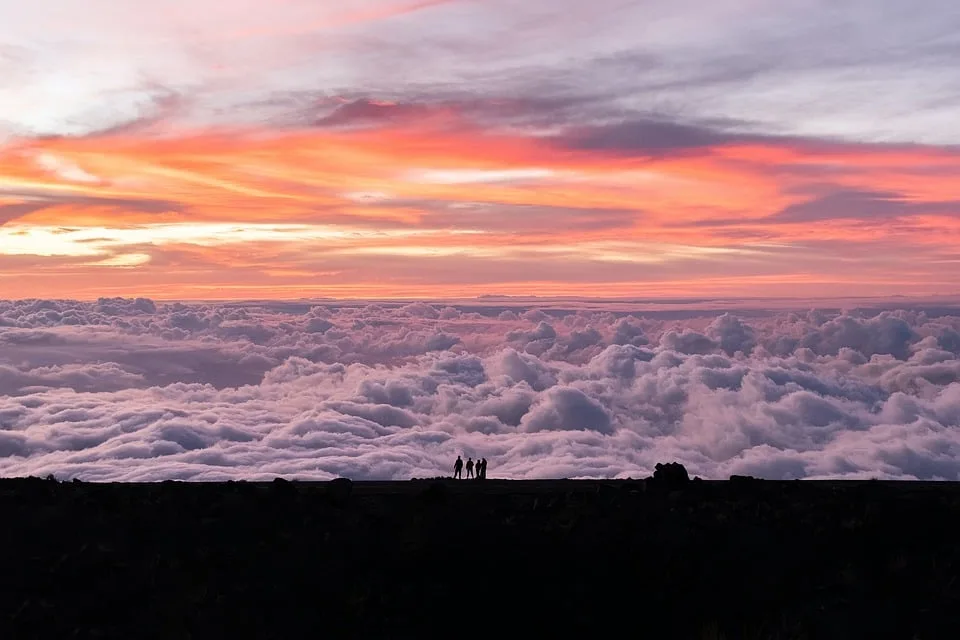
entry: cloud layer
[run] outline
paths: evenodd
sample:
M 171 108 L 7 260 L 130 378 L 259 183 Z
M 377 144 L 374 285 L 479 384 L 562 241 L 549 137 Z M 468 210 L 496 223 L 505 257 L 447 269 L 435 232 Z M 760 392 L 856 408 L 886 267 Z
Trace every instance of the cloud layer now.
M 108 480 L 315 478 L 396 479 L 446 474 L 457 454 L 488 458 L 491 477 L 642 477 L 659 461 L 678 460 L 703 478 L 722 478 L 734 473 L 776 478 L 818 477 L 960 479 L 960 313 L 940 308 L 773 311 L 682 308 L 654 311 L 599 304 L 531 305 L 522 301 L 490 299 L 468 304 L 305 303 L 159 304 L 147 299 L 104 298 L 94 303 L 47 300 L 0 302 L 0 474 Z

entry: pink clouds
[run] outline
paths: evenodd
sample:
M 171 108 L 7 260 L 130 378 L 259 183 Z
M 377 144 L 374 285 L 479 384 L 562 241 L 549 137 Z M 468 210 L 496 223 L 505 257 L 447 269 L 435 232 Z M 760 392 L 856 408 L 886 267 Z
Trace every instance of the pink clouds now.
M 285 299 L 297 296 L 440 298 L 463 295 L 715 296 L 798 295 L 935 295 L 956 290 L 960 214 L 955 184 L 960 171 L 954 109 L 960 90 L 954 67 L 957 16 L 948 0 L 927 0 L 927 11 L 906 11 L 892 2 L 860 0 L 830 12 L 820 0 L 773 3 L 597 0 L 587 4 L 570 0 L 352 0 L 346 3 L 175 0 L 145 9 L 113 0 L 53 0 L 0 6 L 0 296 L 94 298 L 101 295 L 148 296 L 157 299 Z M 577 345 L 562 346 L 585 357 L 595 336 L 582 326 Z M 696 336 L 679 332 L 671 338 L 678 349 L 695 349 Z M 767 33 L 778 33 L 777 55 L 771 56 Z
M 103 299 L 95 303 L 42 300 L 0 303 L 0 474 L 48 474 L 94 480 L 130 480 L 298 477 L 400 478 L 442 474 L 459 452 L 490 459 L 492 475 L 503 477 L 643 476 L 662 459 L 679 459 L 695 474 L 713 478 L 742 473 L 773 477 L 959 478 L 960 466 L 960 316 L 918 308 L 888 311 L 727 313 L 699 310 L 626 313 L 611 306 L 530 309 L 519 304 L 394 305 L 281 303 L 166 305 L 144 300 Z

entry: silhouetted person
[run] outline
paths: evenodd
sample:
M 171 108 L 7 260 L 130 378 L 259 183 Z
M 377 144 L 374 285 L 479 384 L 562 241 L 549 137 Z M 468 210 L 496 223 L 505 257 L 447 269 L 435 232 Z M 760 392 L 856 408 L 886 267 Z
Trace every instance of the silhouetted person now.
M 474 465 L 472 458 L 468 458 L 466 465 L 467 478 L 473 477 Z
M 462 459 L 459 455 L 454 466 L 454 478 L 462 478 L 462 473 L 463 463 Z
M 487 461 L 485 457 L 480 462 L 480 477 L 485 480 L 487 476 Z

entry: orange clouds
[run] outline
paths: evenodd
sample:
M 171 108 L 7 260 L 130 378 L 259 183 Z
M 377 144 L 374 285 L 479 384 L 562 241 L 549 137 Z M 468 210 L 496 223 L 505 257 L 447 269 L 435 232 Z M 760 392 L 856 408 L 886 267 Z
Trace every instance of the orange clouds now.
M 940 149 L 730 139 L 709 145 L 635 152 L 579 148 L 562 137 L 485 132 L 448 114 L 434 120 L 355 130 L 306 129 L 284 132 L 225 130 L 162 139 L 127 135 L 36 140 L 0 149 L 0 296 L 134 294 L 160 297 L 443 296 L 491 293 L 592 295 L 771 294 L 774 288 L 819 295 L 858 287 L 888 293 L 956 287 L 960 278 L 942 273 L 942 261 L 957 258 L 959 154 Z M 855 246 L 873 247 L 873 253 L 849 254 Z

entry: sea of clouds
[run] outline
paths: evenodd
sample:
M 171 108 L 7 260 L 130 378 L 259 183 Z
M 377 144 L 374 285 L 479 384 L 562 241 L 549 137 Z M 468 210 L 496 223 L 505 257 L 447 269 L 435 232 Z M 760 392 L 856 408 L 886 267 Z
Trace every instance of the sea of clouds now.
M 259 303 L 163 304 L 144 299 L 102 299 L 93 303 L 45 300 L 0 301 L 0 476 L 54 475 L 62 479 L 133 481 L 300 478 L 399 479 L 448 475 L 457 455 L 488 458 L 490 478 L 645 477 L 657 462 L 680 460 L 692 474 L 711 479 L 742 473 L 769 478 L 859 477 L 960 480 L 960 312 L 940 309 L 756 311 L 632 311 L 600 305 L 541 308 L 513 303 L 427 304 Z

